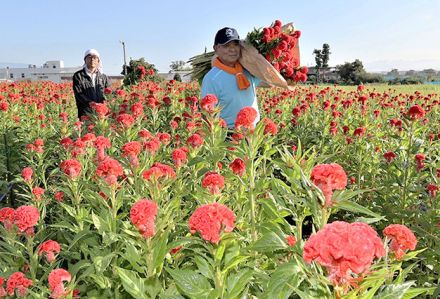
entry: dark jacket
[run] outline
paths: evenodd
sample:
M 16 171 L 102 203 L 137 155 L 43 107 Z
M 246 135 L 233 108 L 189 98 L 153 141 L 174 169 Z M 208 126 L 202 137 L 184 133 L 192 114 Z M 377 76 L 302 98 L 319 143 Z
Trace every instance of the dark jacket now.
M 89 104 L 92 102 L 102 103 L 104 100 L 104 89 L 110 86 L 110 82 L 107 76 L 103 74 L 98 71 L 96 76 L 96 80 L 95 87 L 93 87 L 92 80 L 87 74 L 84 68 L 75 73 L 73 76 L 73 89 L 77 107 L 78 109 L 78 117 L 80 118 L 87 113 L 91 112 Z

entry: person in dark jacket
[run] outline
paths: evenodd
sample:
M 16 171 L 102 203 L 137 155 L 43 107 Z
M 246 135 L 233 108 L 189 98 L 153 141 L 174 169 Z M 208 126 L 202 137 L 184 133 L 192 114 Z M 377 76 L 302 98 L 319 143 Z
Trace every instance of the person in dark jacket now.
M 73 76 L 73 89 L 77 107 L 78 109 L 78 118 L 80 118 L 91 111 L 90 104 L 91 102 L 102 103 L 104 100 L 104 89 L 110 87 L 110 82 L 107 76 L 102 73 L 102 65 L 99 53 L 94 49 L 90 49 L 85 52 L 84 57 L 85 62 L 83 68 L 75 73 Z

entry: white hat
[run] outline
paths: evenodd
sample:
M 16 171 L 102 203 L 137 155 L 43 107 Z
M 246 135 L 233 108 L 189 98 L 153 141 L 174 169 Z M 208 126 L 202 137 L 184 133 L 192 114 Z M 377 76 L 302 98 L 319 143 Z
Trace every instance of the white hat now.
M 100 60 L 100 55 L 98 51 L 95 49 L 91 49 L 87 50 L 84 54 L 84 59 L 89 55 L 97 56 Z

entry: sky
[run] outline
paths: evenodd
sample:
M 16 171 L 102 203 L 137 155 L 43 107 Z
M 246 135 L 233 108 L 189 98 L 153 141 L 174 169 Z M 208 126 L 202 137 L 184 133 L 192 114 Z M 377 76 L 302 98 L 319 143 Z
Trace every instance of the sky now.
M 121 72 L 124 59 L 121 41 L 125 43 L 127 60 L 144 58 L 161 72 L 168 72 L 172 61 L 180 60 L 187 61 L 190 57 L 203 53 L 206 48 L 211 51 L 215 33 L 224 26 L 236 28 L 242 38 L 255 28 L 267 27 L 277 19 L 284 23 L 293 22 L 295 28 L 303 32 L 300 39 L 301 65 L 314 66 L 313 50 L 322 48 L 323 43 L 329 44 L 331 50 L 329 65 L 334 66 L 359 59 L 363 62 L 365 69 L 370 72 L 389 71 L 394 68 L 405 70 L 440 69 L 440 0 L 307 0 L 273 1 L 228 0 L 210 1 L 188 0 L 184 1 L 86 0 L 65 1 L 61 0 L 0 0 L 1 12 L 0 65 L 15 63 L 40 65 L 50 60 L 63 60 L 66 68 L 83 65 L 83 52 L 92 47 L 100 52 L 105 74 L 116 75 Z

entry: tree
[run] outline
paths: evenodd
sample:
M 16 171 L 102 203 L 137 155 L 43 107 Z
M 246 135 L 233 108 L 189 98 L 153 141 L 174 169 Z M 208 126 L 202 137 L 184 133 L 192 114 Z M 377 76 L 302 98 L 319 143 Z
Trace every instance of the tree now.
M 320 79 L 320 70 L 322 69 L 324 70 L 323 77 L 325 77 L 325 70 L 329 67 L 328 63 L 329 61 L 329 57 L 331 53 L 329 44 L 325 43 L 324 43 L 322 47 L 322 50 L 318 49 L 314 49 L 313 53 L 315 56 L 317 80 L 318 82 Z
M 158 82 L 163 80 L 157 73 L 158 71 L 153 64 L 148 63 L 143 57 L 137 60 L 130 59 L 129 65 L 126 66 L 127 70 L 127 74 L 123 80 L 123 84 L 127 86 L 128 85 L 138 84 L 140 82 L 145 81 L 149 81 Z
M 179 73 L 176 73 L 173 78 L 173 80 L 180 82 L 182 81 L 181 77 Z
M 172 61 L 170 65 L 170 69 L 173 71 L 179 71 L 183 70 L 184 67 L 186 63 L 184 62 L 186 61 L 179 60 L 177 61 Z
M 342 65 L 337 65 L 336 70 L 339 75 L 344 82 L 344 83 L 351 84 L 358 84 L 362 83 L 364 79 L 368 77 L 367 73 L 364 69 L 363 64 L 359 59 L 356 59 L 353 63 L 347 62 Z
M 391 71 L 387 73 L 387 75 L 395 77 L 399 77 L 399 73 L 398 69 L 392 69 Z

